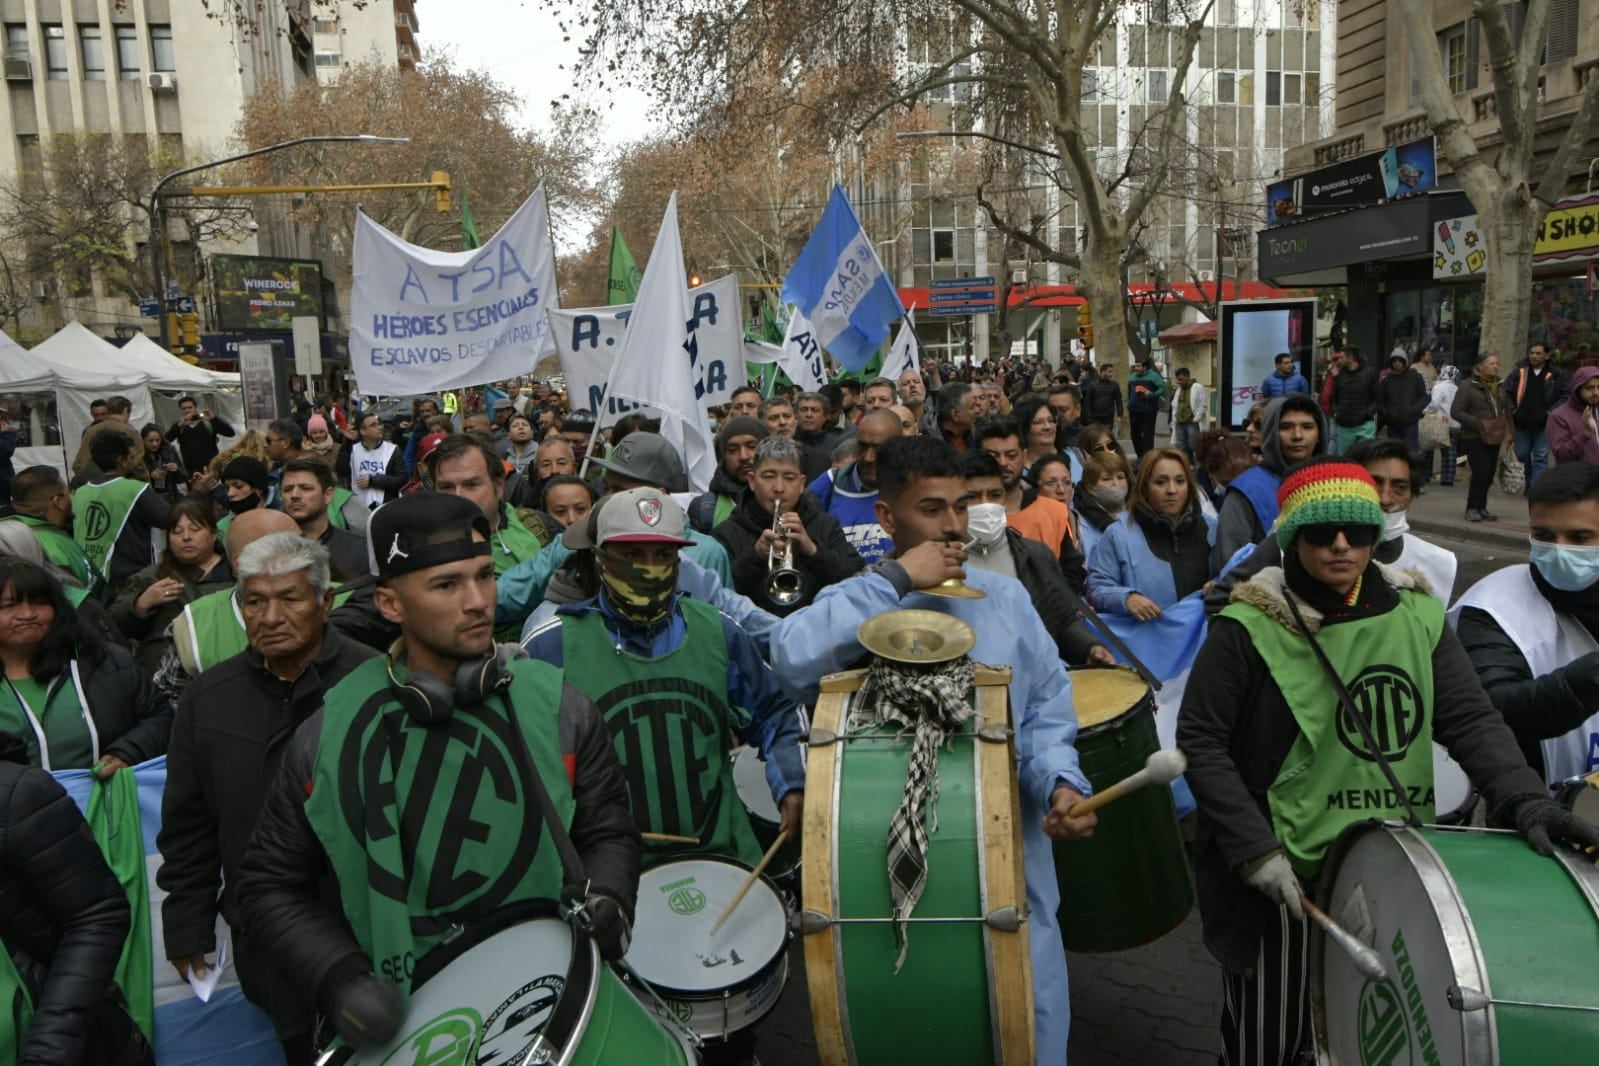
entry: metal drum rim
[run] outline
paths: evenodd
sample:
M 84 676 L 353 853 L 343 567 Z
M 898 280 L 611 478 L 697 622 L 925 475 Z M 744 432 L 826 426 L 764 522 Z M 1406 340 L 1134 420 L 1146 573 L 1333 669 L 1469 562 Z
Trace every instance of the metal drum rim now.
M 1124 673 L 1138 682 L 1141 688 L 1141 694 L 1138 699 L 1114 716 L 1089 726 L 1082 725 L 1080 719 L 1078 732 L 1079 742 L 1101 734 L 1112 732 L 1124 725 L 1126 720 L 1146 707 L 1153 713 L 1155 709 L 1155 692 L 1133 671 L 1125 667 L 1084 666 L 1068 669 L 1067 674 L 1070 681 L 1084 674 L 1114 671 Z M 1074 711 L 1077 704 L 1077 693 L 1074 685 L 1072 696 Z

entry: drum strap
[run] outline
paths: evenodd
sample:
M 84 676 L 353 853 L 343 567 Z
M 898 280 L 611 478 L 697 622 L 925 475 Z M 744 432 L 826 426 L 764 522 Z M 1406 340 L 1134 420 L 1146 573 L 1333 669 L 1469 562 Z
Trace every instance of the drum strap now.
M 1086 600 L 1079 597 L 1078 602 L 1081 610 L 1100 635 L 1103 636 L 1154 692 L 1159 693 L 1163 687 L 1163 683 L 1127 646 L 1117 635 L 1114 630 L 1103 621 Z
M 538 806 L 562 865 L 566 884 L 578 886 L 587 894 L 588 877 L 585 866 L 548 792 L 540 774 L 535 772 L 529 775 L 528 788 Z M 520 729 L 512 729 L 528 765 L 535 765 L 526 738 Z M 512 722 L 520 721 L 512 699 L 511 688 L 507 686 L 501 694 Z
M 1400 782 L 1392 765 L 1373 735 L 1370 724 L 1357 708 L 1341 678 L 1302 616 L 1294 594 L 1284 586 L 1283 596 L 1300 631 L 1304 636 L 1334 689 L 1345 712 L 1354 723 L 1369 751 L 1373 755 L 1389 784 L 1407 812 L 1407 824 L 1418 829 L 1423 823 L 1409 797 L 1409 792 Z

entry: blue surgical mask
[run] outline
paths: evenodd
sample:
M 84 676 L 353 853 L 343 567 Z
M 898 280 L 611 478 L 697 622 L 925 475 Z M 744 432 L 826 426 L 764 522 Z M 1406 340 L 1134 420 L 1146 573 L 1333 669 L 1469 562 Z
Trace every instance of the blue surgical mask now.
M 1599 582 L 1599 546 L 1562 545 L 1534 540 L 1531 544 L 1529 559 L 1531 563 L 1551 586 L 1564 592 L 1582 592 Z

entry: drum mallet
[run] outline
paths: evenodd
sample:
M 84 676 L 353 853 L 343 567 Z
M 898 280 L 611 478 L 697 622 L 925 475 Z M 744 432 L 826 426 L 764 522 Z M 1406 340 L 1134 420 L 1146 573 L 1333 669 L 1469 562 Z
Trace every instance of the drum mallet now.
M 1318 907 L 1306 896 L 1301 894 L 1300 902 L 1305 914 L 1323 929 L 1331 940 L 1348 954 L 1358 973 L 1365 978 L 1373 981 L 1387 979 L 1386 969 L 1378 953 L 1358 940 Z
M 788 837 L 788 830 L 781 830 L 757 865 L 748 876 L 722 915 L 710 931 L 710 936 L 714 936 L 727 921 L 786 841 Z
M 1116 799 L 1120 798 L 1149 785 L 1167 785 L 1186 770 L 1186 758 L 1180 749 L 1160 749 L 1149 755 L 1143 768 L 1122 780 L 1071 807 L 1068 812 L 1069 817 L 1079 817 L 1095 811 Z
M 684 844 L 697 844 L 701 842 L 698 837 L 664 833 L 650 832 L 640 832 L 640 838 L 647 843 Z

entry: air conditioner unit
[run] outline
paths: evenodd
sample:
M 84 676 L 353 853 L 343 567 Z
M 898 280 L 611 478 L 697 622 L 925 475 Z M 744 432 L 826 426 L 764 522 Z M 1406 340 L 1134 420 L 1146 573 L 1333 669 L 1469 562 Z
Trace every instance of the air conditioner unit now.
M 7 57 L 3 59 L 4 78 L 9 81 L 27 81 L 32 80 L 31 62 L 25 58 L 17 58 Z
M 175 74 L 168 72 L 160 72 L 148 74 L 148 84 L 153 93 L 168 93 L 176 91 L 177 85 Z
M 1215 280 L 1214 272 L 1209 270 L 1202 270 L 1198 272 L 1198 280 L 1202 282 L 1211 282 Z

